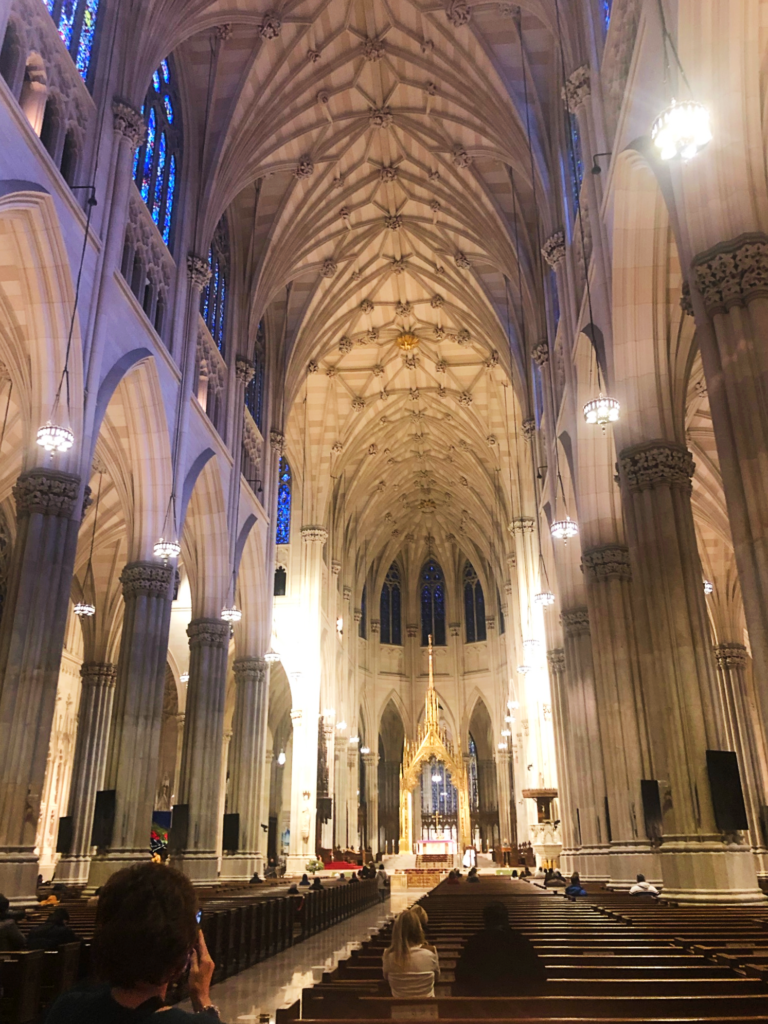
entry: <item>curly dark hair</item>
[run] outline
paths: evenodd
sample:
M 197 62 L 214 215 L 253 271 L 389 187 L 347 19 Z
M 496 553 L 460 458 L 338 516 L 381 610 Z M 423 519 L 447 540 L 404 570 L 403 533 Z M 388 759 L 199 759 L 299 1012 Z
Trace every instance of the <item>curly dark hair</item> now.
M 188 956 L 197 939 L 197 899 L 193 886 L 187 877 L 172 868 L 162 865 L 148 863 L 124 869 L 113 875 L 103 887 L 99 897 L 93 945 L 96 968 L 100 977 L 114 987 L 131 988 L 141 983 L 161 986 L 183 970 Z

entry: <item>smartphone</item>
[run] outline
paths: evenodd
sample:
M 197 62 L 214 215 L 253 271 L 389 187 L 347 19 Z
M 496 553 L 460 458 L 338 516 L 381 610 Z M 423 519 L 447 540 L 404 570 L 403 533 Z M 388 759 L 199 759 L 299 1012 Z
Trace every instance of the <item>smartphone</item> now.
M 196 914 L 196 920 L 198 924 L 198 926 L 201 922 L 202 914 L 202 910 L 198 910 Z

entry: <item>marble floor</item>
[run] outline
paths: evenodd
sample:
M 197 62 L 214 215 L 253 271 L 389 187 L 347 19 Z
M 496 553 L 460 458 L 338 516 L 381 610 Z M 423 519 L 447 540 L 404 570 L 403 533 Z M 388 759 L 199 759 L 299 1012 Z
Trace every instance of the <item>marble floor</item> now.
M 344 958 L 374 931 L 381 927 L 389 917 L 404 910 L 424 894 L 410 889 L 407 893 L 395 894 L 380 905 L 369 909 L 268 959 L 214 987 L 211 992 L 212 998 L 221 1011 L 221 1019 L 229 1024 L 240 1022 L 258 1022 L 260 1014 L 268 1014 L 273 1022 L 276 1009 L 293 1003 L 300 995 L 302 989 L 320 980 L 322 973 L 334 969 L 339 960 Z M 191 1005 L 181 1004 L 182 1009 L 191 1010 Z

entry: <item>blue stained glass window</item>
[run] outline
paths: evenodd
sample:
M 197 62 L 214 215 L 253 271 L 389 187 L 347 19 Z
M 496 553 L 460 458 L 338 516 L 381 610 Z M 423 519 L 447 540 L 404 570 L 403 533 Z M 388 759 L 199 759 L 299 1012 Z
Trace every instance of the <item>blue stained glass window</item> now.
M 290 467 L 286 459 L 281 457 L 279 465 L 278 480 L 277 522 L 276 535 L 276 544 L 290 544 L 290 530 L 292 487 L 292 480 Z
M 466 640 L 467 643 L 486 641 L 486 631 L 484 597 L 481 584 L 471 563 L 466 561 L 463 572 Z
M 173 91 L 173 81 L 171 67 L 166 59 L 154 73 L 142 110 L 147 120 L 147 136 L 134 161 L 134 179 L 166 245 L 170 248 L 172 243 L 176 190 L 178 182 L 181 138 L 177 100 Z
M 604 27 L 607 32 L 609 25 L 611 16 L 612 8 L 612 0 L 602 0 L 603 15 L 604 21 Z
M 446 637 L 444 576 L 438 562 L 431 560 L 424 565 L 421 575 L 421 606 L 422 646 L 428 646 L 429 636 L 433 635 L 433 646 L 446 646 Z
M 201 313 L 220 352 L 224 355 L 225 347 L 226 315 L 228 288 L 229 244 L 228 228 L 225 215 L 218 224 L 208 255 L 211 276 L 201 296 Z
M 402 645 L 401 628 L 401 578 L 397 564 L 393 562 L 388 572 L 383 585 L 380 598 L 380 640 L 382 644 Z
M 245 403 L 260 430 L 261 428 L 265 374 L 265 339 L 263 322 L 259 322 L 257 330 L 254 358 L 254 376 L 245 388 Z
M 569 112 L 569 124 L 570 144 L 568 158 L 571 183 L 573 208 L 574 212 L 578 209 L 580 192 L 584 171 L 579 128 L 577 115 Z
M 96 32 L 99 0 L 45 0 L 45 6 L 56 24 L 60 36 L 76 64 L 77 69 L 83 79 L 87 80 Z

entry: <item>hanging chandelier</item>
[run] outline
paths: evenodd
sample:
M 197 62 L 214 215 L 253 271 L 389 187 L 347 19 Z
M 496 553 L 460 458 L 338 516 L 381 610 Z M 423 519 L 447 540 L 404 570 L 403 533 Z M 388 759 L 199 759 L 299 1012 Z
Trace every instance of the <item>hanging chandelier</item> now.
M 534 639 L 523 640 L 523 647 L 526 654 L 536 655 L 541 650 L 541 645 L 540 640 Z
M 704 580 L 703 585 L 705 597 L 713 594 L 714 586 L 712 582 L 708 580 Z
M 360 748 L 360 753 L 365 756 L 366 755 L 370 754 L 370 748 L 366 746 L 364 746 Z
M 678 103 L 673 99 L 671 105 L 659 114 L 652 126 L 651 138 L 659 153 L 660 159 L 666 161 L 676 158 L 687 161 L 693 158 L 706 147 L 713 137 L 711 129 L 709 112 L 703 104 L 691 99 Z
M 37 444 L 51 454 L 68 452 L 74 444 L 74 433 L 67 427 L 54 424 L 50 420 L 37 430 Z
M 508 749 L 508 746 L 506 742 L 500 742 L 498 745 L 498 749 L 499 751 L 503 751 Z
M 278 662 L 280 659 L 280 655 L 271 644 L 270 647 L 264 656 L 264 660 L 268 663 L 271 664 Z
M 184 672 L 180 674 L 180 682 L 186 685 L 189 681 L 190 675 L 189 677 L 189 672 Z
M 356 735 L 355 736 L 351 736 L 348 740 L 349 744 L 356 745 L 360 742 L 360 737 Z
M 519 701 L 515 700 L 508 700 L 507 707 L 511 710 L 516 710 L 520 707 Z
M 543 591 L 534 595 L 534 602 L 537 606 L 546 607 L 553 605 L 555 602 L 555 595 L 549 591 Z
M 619 419 L 620 411 L 620 404 L 616 399 L 603 395 L 601 391 L 598 398 L 585 403 L 583 410 L 586 423 L 590 425 L 600 425 L 605 434 L 606 424 L 615 422 Z
M 87 566 L 83 579 L 83 599 L 75 604 L 74 614 L 80 618 L 86 618 L 93 617 L 96 612 L 95 604 L 85 599 L 85 594 L 90 578 L 91 592 L 95 595 L 95 583 L 92 564 L 100 501 L 101 489 L 103 478 L 103 472 L 99 472 L 99 485 L 98 485 L 89 555 Z
M 221 612 L 221 619 L 226 622 L 233 623 L 239 622 L 242 618 L 242 614 L 241 610 L 237 608 L 236 603 L 231 606 L 224 606 Z
M 179 556 L 181 548 L 177 541 L 169 540 L 165 540 L 162 536 L 154 546 L 153 550 L 154 556 L 166 562 Z
M 442 781 L 442 777 L 438 774 L 434 773 L 431 778 L 433 783 L 439 783 Z
M 524 675 L 528 673 L 532 670 L 532 666 L 525 664 L 520 664 L 517 668 L 518 674 Z
M 78 602 L 74 607 L 74 614 L 80 618 L 91 617 L 95 615 L 96 609 L 94 605 L 86 602 Z
M 284 750 L 281 750 L 277 758 L 277 764 L 280 766 L 284 766 L 286 762 L 286 755 Z
M 566 519 L 556 521 L 551 524 L 551 534 L 553 538 L 566 541 L 578 535 L 578 524 L 566 515 Z

